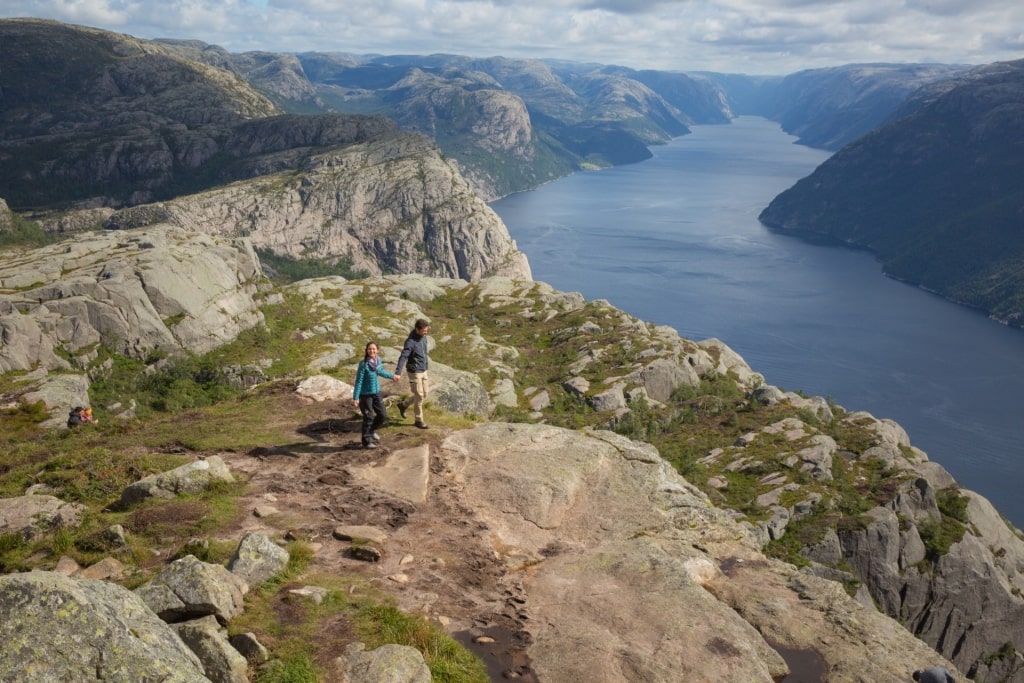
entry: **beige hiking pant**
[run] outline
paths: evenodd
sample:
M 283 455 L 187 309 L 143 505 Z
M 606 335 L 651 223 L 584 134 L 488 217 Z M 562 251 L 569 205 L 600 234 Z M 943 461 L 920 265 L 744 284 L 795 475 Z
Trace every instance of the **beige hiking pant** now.
M 414 408 L 414 414 L 416 422 L 424 422 L 423 409 L 423 404 L 427 397 L 428 389 L 428 373 L 426 371 L 419 373 L 408 373 L 409 382 L 412 395 L 410 399 L 406 404 L 411 403 Z

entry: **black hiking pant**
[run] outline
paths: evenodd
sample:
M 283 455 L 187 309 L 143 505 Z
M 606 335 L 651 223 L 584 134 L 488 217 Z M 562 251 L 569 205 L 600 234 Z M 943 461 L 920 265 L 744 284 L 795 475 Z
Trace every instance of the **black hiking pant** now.
M 386 412 L 385 406 L 383 401 L 379 394 L 363 395 L 359 399 L 359 408 L 362 415 L 362 444 L 365 446 L 372 442 L 372 434 L 384 423 Z

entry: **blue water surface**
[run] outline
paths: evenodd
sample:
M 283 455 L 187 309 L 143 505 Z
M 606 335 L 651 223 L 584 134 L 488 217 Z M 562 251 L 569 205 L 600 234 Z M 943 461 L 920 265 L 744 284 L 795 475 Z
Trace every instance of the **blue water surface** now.
M 848 410 L 865 410 L 880 418 L 893 418 L 909 432 L 912 443 L 948 469 L 961 485 L 985 495 L 1016 525 L 1024 528 L 1024 501 L 1018 493 L 1024 484 L 1024 429 L 1019 388 L 1024 384 L 1024 332 L 995 323 L 979 313 L 886 277 L 870 253 L 813 244 L 767 231 L 756 218 L 771 199 L 826 160 L 827 153 L 795 144 L 775 123 L 755 117 L 741 117 L 729 125 L 694 127 L 693 133 L 652 149 L 655 157 L 641 163 L 574 175 L 491 204 L 529 259 L 534 277 L 564 291 L 579 291 L 589 299 L 601 298 L 642 319 L 671 326 L 695 341 L 716 336 L 742 355 L 771 385 L 831 398 Z

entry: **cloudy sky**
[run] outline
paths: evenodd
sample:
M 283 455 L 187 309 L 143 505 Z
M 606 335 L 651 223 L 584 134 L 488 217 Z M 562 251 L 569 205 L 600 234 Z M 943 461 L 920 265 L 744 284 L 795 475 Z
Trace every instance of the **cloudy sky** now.
M 0 17 L 40 17 L 103 28 L 145 38 L 192 38 L 222 46 L 233 52 L 256 50 L 288 52 L 317 51 L 394 54 L 446 52 L 473 56 L 548 57 L 657 69 L 757 74 L 784 74 L 803 69 L 861 62 L 933 62 L 979 64 L 1024 57 L 1024 1 L 1016 0 L 359 0 L 2 0 Z

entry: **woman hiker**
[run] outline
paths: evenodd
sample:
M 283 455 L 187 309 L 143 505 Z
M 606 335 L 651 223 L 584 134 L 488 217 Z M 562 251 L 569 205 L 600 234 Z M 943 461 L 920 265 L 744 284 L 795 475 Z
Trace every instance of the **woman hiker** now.
M 376 431 L 383 423 L 385 418 L 385 407 L 380 395 L 378 376 L 396 380 L 397 376 L 384 369 L 380 362 L 378 345 L 374 342 L 368 342 L 365 348 L 364 358 L 358 365 L 353 394 L 353 402 L 359 409 L 362 415 L 362 444 L 364 448 L 376 448 L 380 439 Z

